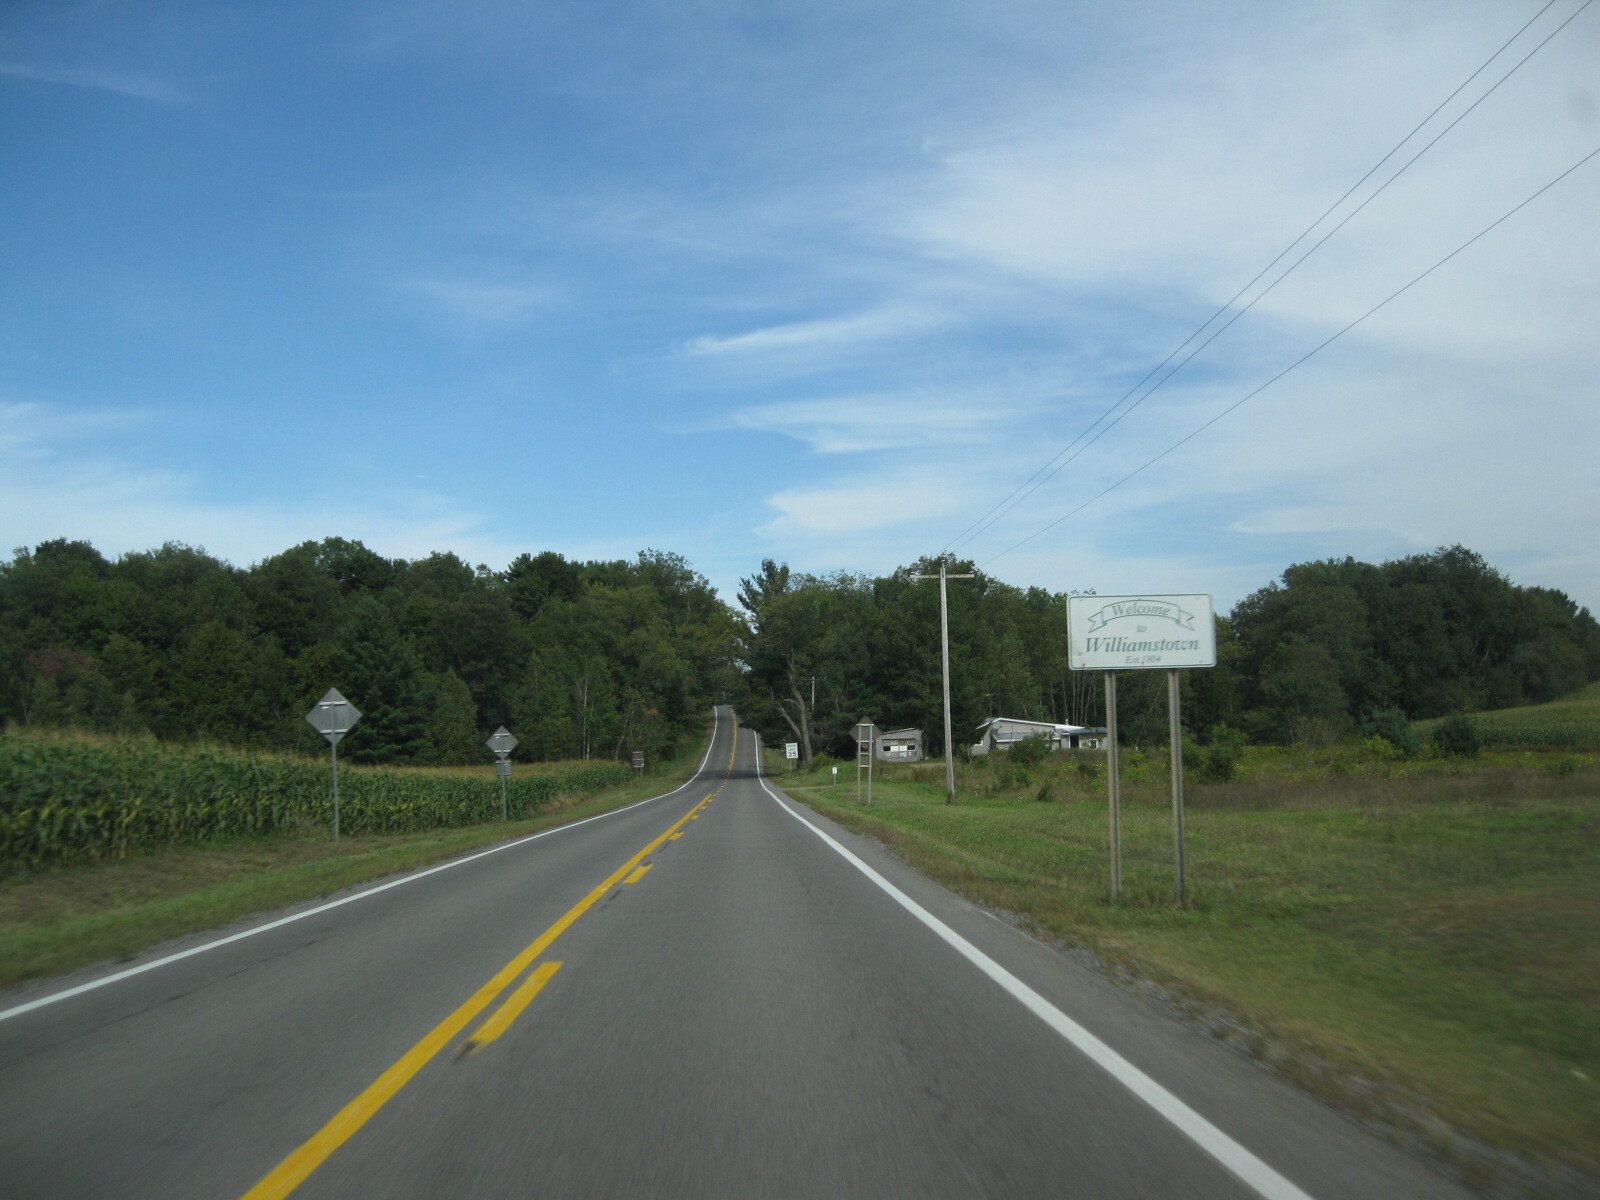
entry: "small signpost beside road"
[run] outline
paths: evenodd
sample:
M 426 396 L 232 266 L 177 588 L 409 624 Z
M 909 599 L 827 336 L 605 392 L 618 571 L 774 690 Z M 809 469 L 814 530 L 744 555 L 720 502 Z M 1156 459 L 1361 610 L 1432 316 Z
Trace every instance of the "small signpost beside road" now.
M 785 743 L 785 756 L 787 760 L 797 760 L 799 757 L 799 744 L 790 742 L 792 743 Z
M 1168 675 L 1169 731 L 1177 900 L 1182 905 L 1185 892 L 1184 828 L 1179 669 L 1216 665 L 1215 623 L 1210 595 L 1167 595 L 1113 596 L 1086 595 L 1068 597 L 1069 667 L 1075 670 L 1104 670 L 1107 725 L 1107 774 L 1110 819 L 1112 898 L 1120 896 L 1120 778 L 1115 674 L 1120 670 L 1165 669 Z
M 862 798 L 862 772 L 865 767 L 866 783 L 866 805 L 871 805 L 873 747 L 876 736 L 876 727 L 871 721 L 862 721 L 855 726 L 855 734 L 857 745 L 856 763 L 857 767 L 857 799 L 859 803 Z
M 641 777 L 645 762 L 645 756 L 643 750 L 634 750 L 631 755 L 632 766 L 635 771 L 637 776 Z
M 508 820 L 507 781 L 511 774 L 511 766 L 508 756 L 518 743 L 518 739 L 502 725 L 486 740 L 485 744 L 497 757 L 496 774 L 499 779 L 502 804 L 502 820 Z
M 330 688 L 305 717 L 308 723 L 329 741 L 332 761 L 332 836 L 334 841 L 340 840 L 337 753 L 337 744 L 359 720 L 362 714 L 334 688 Z

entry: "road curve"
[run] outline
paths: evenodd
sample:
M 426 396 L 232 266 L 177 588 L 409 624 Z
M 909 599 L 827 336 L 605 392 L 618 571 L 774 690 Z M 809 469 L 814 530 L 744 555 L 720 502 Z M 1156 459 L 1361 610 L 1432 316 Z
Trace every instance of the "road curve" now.
M 415 1197 L 1054 1197 L 1315 1200 L 1458 1200 L 1469 1193 L 1324 1107 L 912 871 L 883 850 L 784 798 L 759 777 L 758 741 L 721 708 L 702 770 L 684 788 L 607 816 L 154 952 L 140 960 L 0 996 L 0 1195 L 8 1200 Z

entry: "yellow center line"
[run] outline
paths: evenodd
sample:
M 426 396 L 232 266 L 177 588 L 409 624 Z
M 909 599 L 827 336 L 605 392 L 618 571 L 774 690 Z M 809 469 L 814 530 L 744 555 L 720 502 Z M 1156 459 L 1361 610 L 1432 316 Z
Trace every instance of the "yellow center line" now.
M 495 974 L 464 1003 L 427 1034 L 325 1125 L 242 1196 L 240 1200 L 283 1200 L 374 1115 L 579 918 L 646 858 L 677 833 L 710 800 L 709 796 L 610 875 Z M 539 989 L 535 986 L 523 1001 L 523 1007 Z M 508 1026 L 520 1007 L 505 1020 Z
M 537 967 L 499 1008 L 468 1038 L 467 1047 L 473 1051 L 498 1038 L 516 1019 L 560 967 L 561 962 L 546 962 Z
M 632 884 L 638 882 L 650 871 L 652 864 L 647 863 L 640 866 L 629 875 L 624 882 L 627 884 Z

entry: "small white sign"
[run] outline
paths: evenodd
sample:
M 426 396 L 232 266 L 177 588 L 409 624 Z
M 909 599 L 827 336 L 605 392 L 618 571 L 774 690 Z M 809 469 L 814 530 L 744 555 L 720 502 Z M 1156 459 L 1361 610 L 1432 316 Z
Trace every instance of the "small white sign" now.
M 791 760 L 796 760 L 799 756 L 799 747 L 797 743 L 785 743 L 785 758 Z
M 1113 670 L 1212 667 L 1216 665 L 1216 633 L 1210 595 L 1092 596 L 1069 596 L 1068 613 L 1069 639 L 1069 666 L 1075 670 Z

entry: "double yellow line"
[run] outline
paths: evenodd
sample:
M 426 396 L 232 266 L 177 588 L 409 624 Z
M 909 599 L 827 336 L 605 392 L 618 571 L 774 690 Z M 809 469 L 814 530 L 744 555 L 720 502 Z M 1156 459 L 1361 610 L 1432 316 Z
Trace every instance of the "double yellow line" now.
M 719 787 L 615 871 L 503 967 L 459 1007 L 435 1027 L 318 1131 L 243 1195 L 242 1200 L 281 1200 L 299 1186 L 434 1058 L 613 886 L 641 878 L 640 863 L 681 832 L 723 788 Z M 562 965 L 548 961 L 540 966 L 468 1039 L 463 1049 L 475 1049 L 503 1033 Z M 737 726 L 729 761 L 730 774 L 737 747 Z

